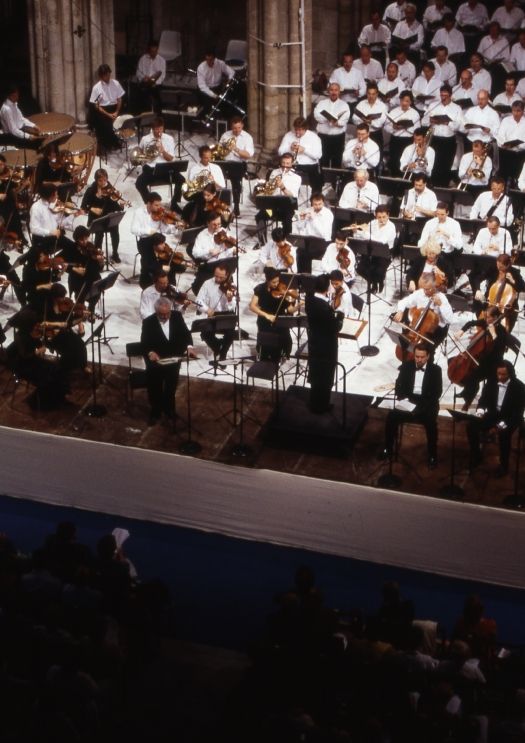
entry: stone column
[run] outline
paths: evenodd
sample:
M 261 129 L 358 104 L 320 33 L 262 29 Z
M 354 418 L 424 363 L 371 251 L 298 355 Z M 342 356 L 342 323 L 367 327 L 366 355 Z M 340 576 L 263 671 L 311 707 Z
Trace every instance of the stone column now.
M 66 113 L 74 116 L 78 124 L 85 124 L 87 104 L 92 85 L 97 81 L 96 70 L 100 64 L 107 63 L 114 71 L 115 65 L 114 24 L 113 17 L 113 0 L 77 0 L 73 3 L 68 0 L 27 0 L 30 47 L 33 51 L 31 61 L 32 91 L 44 111 Z

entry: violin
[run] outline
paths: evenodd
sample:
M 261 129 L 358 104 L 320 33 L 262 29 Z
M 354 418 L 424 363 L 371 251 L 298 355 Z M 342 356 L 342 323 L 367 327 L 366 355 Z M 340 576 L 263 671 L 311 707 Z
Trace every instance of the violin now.
M 291 268 L 294 263 L 294 258 L 291 251 L 292 247 L 290 243 L 284 242 L 278 246 L 278 252 L 279 256 L 287 268 Z
M 288 285 L 284 282 L 280 282 L 276 288 L 272 289 L 270 293 L 273 298 L 280 299 L 284 298 L 295 301 L 299 298 L 299 294 L 298 290 L 294 289 L 290 289 Z
M 184 255 L 181 251 L 176 251 L 166 244 L 155 248 L 155 254 L 158 260 L 170 264 L 178 265 L 179 266 L 185 264 L 189 266 L 193 266 L 193 262 L 186 259 Z
M 333 297 L 332 302 L 332 306 L 334 310 L 338 310 L 341 304 L 344 293 L 344 287 L 341 285 L 336 288 Z
M 214 242 L 219 245 L 223 245 L 225 249 L 234 247 L 238 247 L 235 238 L 227 234 L 227 233 L 223 228 L 214 234 Z
M 342 247 L 337 250 L 336 259 L 342 270 L 348 270 L 351 263 L 351 261 L 349 253 L 349 249 L 346 247 Z
M 161 222 L 168 225 L 175 225 L 179 226 L 184 224 L 180 218 L 179 213 L 162 208 L 155 212 L 150 215 L 152 220 L 156 222 Z
M 409 345 L 415 345 L 421 341 L 428 340 L 428 336 L 433 334 L 439 325 L 439 314 L 430 308 L 432 299 L 430 299 L 426 306 L 422 308 L 411 308 L 409 311 L 409 321 L 404 327 L 402 335 L 406 343 L 404 349 L 400 346 L 396 345 L 396 358 L 401 361 L 413 360 L 414 356 L 413 353 L 406 350 Z
M 92 242 L 88 242 L 84 245 L 78 245 L 81 253 L 92 260 L 103 261 L 105 260 L 103 251 L 99 248 L 97 248 Z
M 220 200 L 218 196 L 214 196 L 212 200 L 205 203 L 204 207 L 204 211 L 212 211 L 217 212 L 227 224 L 231 219 L 232 214 L 228 204 Z
M 83 211 L 72 202 L 62 202 L 58 200 L 55 203 L 50 209 L 54 214 L 62 214 L 66 216 L 77 215 Z
M 219 284 L 220 291 L 227 295 L 228 300 L 230 300 L 234 297 L 238 297 L 237 287 L 234 285 L 232 276 L 229 277 Z
M 22 242 L 16 232 L 10 231 L 6 231 L 4 226 L 0 226 L 0 241 L 5 244 L 6 244 L 11 248 L 16 248 L 20 252 L 22 252 Z
M 56 308 L 59 314 L 63 314 L 67 313 L 68 315 L 67 322 L 71 318 L 84 319 L 88 311 L 83 302 L 74 302 L 70 297 L 60 297 L 56 303 Z
M 123 198 L 122 193 L 118 191 L 115 187 L 108 183 L 107 185 L 102 187 L 101 190 L 103 196 L 106 197 L 115 202 L 121 202 L 124 206 L 129 207 L 131 206 L 131 202 Z

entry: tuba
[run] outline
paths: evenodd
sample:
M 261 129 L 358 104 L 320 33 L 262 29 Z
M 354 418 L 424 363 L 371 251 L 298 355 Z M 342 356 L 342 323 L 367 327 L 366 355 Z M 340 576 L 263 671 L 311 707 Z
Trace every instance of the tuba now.
M 211 160 L 214 161 L 220 160 L 224 160 L 227 155 L 234 149 L 236 142 L 236 138 L 233 136 L 227 140 L 223 143 L 220 142 L 211 146 L 210 148 L 211 152 Z
M 187 200 L 191 199 L 195 195 L 200 192 L 209 184 L 214 182 L 211 172 L 207 170 L 203 170 L 192 180 L 188 181 L 182 185 L 182 193 Z

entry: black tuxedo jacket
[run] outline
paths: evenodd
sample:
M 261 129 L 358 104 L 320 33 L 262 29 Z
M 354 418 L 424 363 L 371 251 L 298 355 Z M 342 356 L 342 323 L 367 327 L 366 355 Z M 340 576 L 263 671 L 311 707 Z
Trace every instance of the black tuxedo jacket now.
M 172 311 L 169 320 L 169 340 L 165 335 L 156 314 L 153 314 L 145 319 L 142 324 L 141 341 L 143 348 L 143 353 L 146 359 L 151 350 L 155 352 L 162 358 L 177 356 L 184 354 L 188 346 L 192 344 L 192 336 L 184 321 L 182 314 L 177 311 Z
M 442 375 L 441 368 L 437 365 L 428 361 L 426 365 L 423 381 L 421 395 L 415 395 L 413 393 L 416 369 L 415 361 L 406 361 L 401 365 L 399 374 L 396 383 L 396 395 L 400 398 L 407 398 L 417 405 L 415 412 L 419 414 L 437 414 L 439 407 L 439 402 L 442 392 Z
M 342 319 L 334 311 L 329 302 L 313 295 L 307 295 L 305 306 L 308 322 L 308 341 L 309 357 L 324 360 L 337 360 L 338 346 L 338 333 L 342 325 Z
M 508 427 L 514 427 L 520 424 L 523 418 L 523 414 L 525 407 L 525 386 L 519 379 L 511 379 L 506 392 L 500 412 L 497 411 L 498 389 L 498 385 L 497 378 L 492 377 L 486 383 L 478 403 L 478 407 L 487 411 L 487 414 L 497 418 L 498 422 L 503 421 Z

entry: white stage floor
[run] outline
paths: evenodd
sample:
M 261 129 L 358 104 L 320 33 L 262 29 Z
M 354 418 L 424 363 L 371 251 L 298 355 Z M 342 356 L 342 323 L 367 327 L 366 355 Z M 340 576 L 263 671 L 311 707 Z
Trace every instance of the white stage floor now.
M 101 163 L 108 170 L 111 181 L 133 205 L 127 210 L 120 227 L 121 240 L 119 251 L 122 262 L 117 267 L 121 274 L 115 285 L 106 295 L 106 313 L 110 315 L 106 327 L 107 336 L 116 336 L 111 345 L 102 347 L 102 361 L 109 364 L 127 364 L 125 348 L 127 342 L 139 340 L 141 323 L 138 310 L 141 292 L 137 279 L 131 279 L 136 252 L 136 241 L 130 230 L 133 209 L 141 205 L 141 199 L 134 186 L 138 170 L 126 177 L 127 165 L 124 152 L 110 154 L 107 164 Z M 388 317 L 395 309 L 399 295 L 399 270 L 390 268 L 381 299 L 373 302 L 370 331 L 371 343 L 379 347 L 379 355 L 363 359 L 355 341 L 341 340 L 339 360 L 347 370 L 346 384 L 348 392 L 375 395 L 378 387 L 395 380 L 399 363 L 394 355 L 394 345 L 385 332 L 385 325 L 389 325 Z M 255 208 L 250 199 L 248 183 L 245 183 L 239 228 L 240 242 L 248 251 L 240 256 L 240 318 L 242 328 L 250 333 L 250 340 L 234 343 L 231 353 L 238 356 L 254 353 L 256 330 L 255 315 L 248 310 L 254 285 L 260 281 L 261 264 L 255 238 L 247 235 L 247 227 L 253 234 Z M 198 334 L 194 334 L 194 345 L 201 358 L 191 365 L 193 376 L 209 369 L 208 354 Z M 3 325 L 19 306 L 10 290 L 0 304 L 0 321 Z M 207 140 L 204 135 L 195 135 L 183 143 L 197 157 L 197 148 Z M 442 402 L 442 406 L 453 405 L 453 387 L 446 382 Z M 189 271 L 181 275 L 179 287 L 184 292 L 190 285 L 194 274 Z M 457 331 L 471 316 L 468 312 L 456 316 L 451 332 Z M 525 333 L 525 318 L 520 314 L 514 333 L 522 340 Z M 443 379 L 447 380 L 445 355 L 441 349 L 435 358 L 444 370 Z M 516 367 L 518 375 L 525 380 L 525 359 L 520 355 Z M 189 327 L 195 316 L 194 306 L 190 305 L 186 312 L 186 320 Z M 353 290 L 359 293 L 366 291 L 366 283 L 359 277 Z M 368 342 L 368 328 L 359 339 L 362 346 Z M 159 191 L 168 202 L 168 187 L 159 187 Z M 75 220 L 75 225 L 85 223 L 86 216 Z M 368 309 L 365 304 L 362 317 L 367 320 Z M 304 187 L 301 191 L 301 201 L 306 199 Z M 294 377 L 290 375 L 285 378 L 291 383 Z M 220 376 L 221 381 L 227 381 L 230 377 Z M 453 352 L 453 345 L 449 342 L 449 352 Z M 8 331 L 8 343 L 11 338 L 12 331 Z M 169 241 L 174 245 L 176 239 L 172 237 Z M 514 362 L 514 353 L 508 356 Z M 100 166 L 97 158 L 95 167 Z

